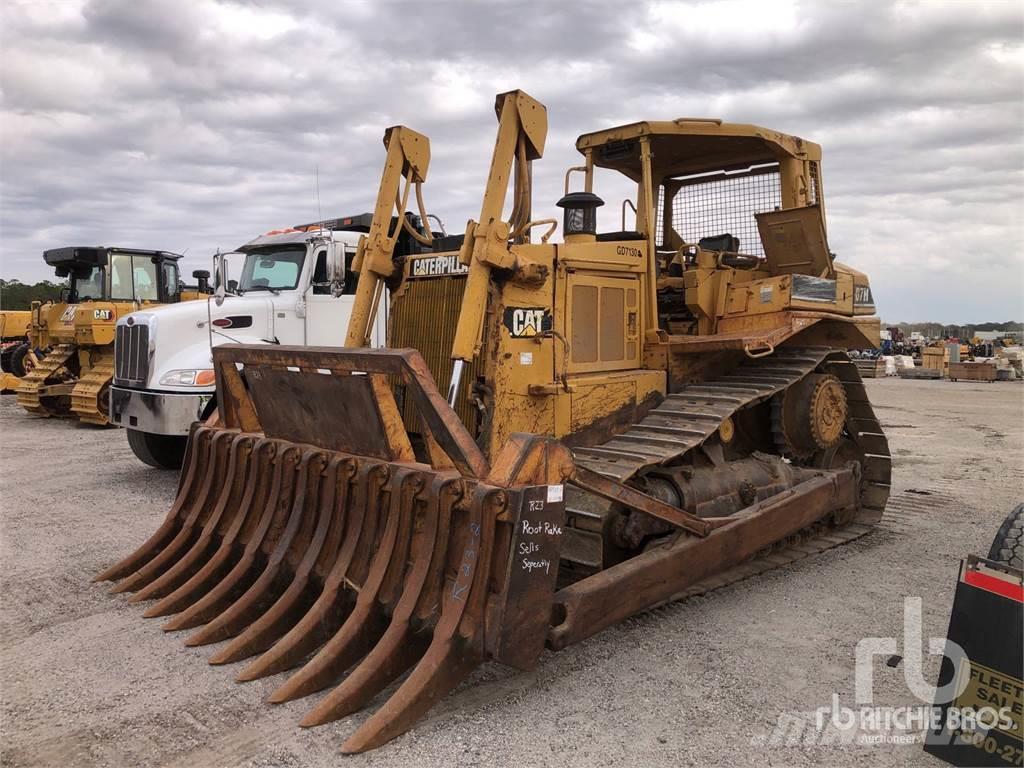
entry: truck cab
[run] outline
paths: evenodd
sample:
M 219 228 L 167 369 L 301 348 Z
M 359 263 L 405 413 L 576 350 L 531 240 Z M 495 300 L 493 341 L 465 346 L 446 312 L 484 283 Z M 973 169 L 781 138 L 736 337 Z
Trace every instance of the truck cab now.
M 179 468 L 192 422 L 208 417 L 216 405 L 211 348 L 226 343 L 343 346 L 359 275 L 350 268 L 362 233 L 369 224 L 369 214 L 316 224 L 272 230 L 215 259 L 215 293 L 205 302 L 193 302 L 137 312 L 117 322 L 114 377 L 110 398 L 111 422 L 126 428 L 129 442 L 139 460 L 159 468 Z M 372 345 L 384 344 L 388 305 L 382 297 L 374 322 Z

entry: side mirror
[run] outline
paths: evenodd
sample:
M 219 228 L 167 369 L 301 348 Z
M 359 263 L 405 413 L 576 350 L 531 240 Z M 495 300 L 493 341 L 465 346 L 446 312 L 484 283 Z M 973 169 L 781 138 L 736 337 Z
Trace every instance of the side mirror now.
M 331 296 L 336 297 L 341 296 L 344 290 L 345 280 L 345 244 L 341 242 L 334 242 L 329 245 L 327 253 L 327 266 L 328 280 L 331 286 Z
M 215 276 L 215 285 L 214 298 L 217 306 L 221 306 L 225 300 L 227 284 L 227 264 L 223 254 L 218 250 L 213 257 L 213 269 Z
M 334 256 L 336 244 L 329 244 L 325 253 L 326 276 L 327 282 L 333 284 L 336 279 L 336 260 Z

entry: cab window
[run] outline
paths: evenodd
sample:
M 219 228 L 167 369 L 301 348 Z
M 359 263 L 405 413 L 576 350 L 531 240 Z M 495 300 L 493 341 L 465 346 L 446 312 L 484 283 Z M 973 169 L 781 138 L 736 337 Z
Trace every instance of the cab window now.
M 312 291 L 314 295 L 330 295 L 331 291 L 330 283 L 328 279 L 327 258 L 327 254 L 326 250 L 322 249 L 317 253 L 312 282 Z
M 162 269 L 166 295 L 169 298 L 176 297 L 179 293 L 179 274 L 177 264 L 170 261 L 162 263 Z
M 343 295 L 355 295 L 359 273 L 352 270 L 352 262 L 356 253 L 346 253 L 345 260 L 346 271 Z
M 113 254 L 110 259 L 111 273 L 111 299 L 127 301 L 155 301 L 159 300 L 156 265 L 150 256 L 131 254 Z
M 72 275 L 69 302 L 97 300 L 104 298 L 103 284 L 104 280 L 104 270 L 100 267 L 89 267 Z

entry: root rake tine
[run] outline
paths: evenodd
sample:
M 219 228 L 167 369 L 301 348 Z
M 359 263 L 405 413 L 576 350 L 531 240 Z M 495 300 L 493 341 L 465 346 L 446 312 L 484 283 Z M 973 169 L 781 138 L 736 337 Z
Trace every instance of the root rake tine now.
M 299 535 L 305 522 L 315 511 L 307 509 L 307 500 L 311 498 L 315 501 L 320 477 L 326 465 L 326 456 L 320 452 L 308 450 L 303 453 L 295 483 L 294 498 L 285 528 L 277 541 L 264 569 L 249 589 L 221 614 L 198 633 L 205 638 L 227 639 L 236 636 L 264 614 L 266 609 L 275 602 L 292 574 L 287 573 L 286 556 Z M 222 664 L 234 660 L 219 652 L 209 658 L 210 664 Z
M 234 508 L 243 494 L 246 463 L 254 441 L 251 436 L 243 435 L 235 438 L 230 446 L 226 472 L 229 482 L 225 483 L 216 504 L 198 538 L 184 555 L 162 574 L 130 598 L 129 602 L 162 598 L 176 589 L 194 574 L 208 557 L 218 529 L 228 508 Z
M 341 683 L 327 694 L 299 723 L 305 728 L 338 720 L 358 711 L 383 690 L 420 661 L 428 649 L 431 639 L 430 634 L 409 635 L 408 626 L 404 626 L 401 633 L 385 634 L 357 666 L 353 668 Z
M 358 710 L 416 663 L 426 651 L 430 641 L 429 631 L 413 634 L 410 622 L 424 594 L 424 586 L 429 580 L 441 578 L 446 551 L 449 509 L 442 500 L 456 484 L 447 478 L 434 481 L 423 515 L 422 529 L 412 542 L 412 567 L 408 570 L 402 593 L 387 629 L 373 648 L 325 698 L 302 721 L 310 725 L 339 719 Z M 439 517 L 444 514 L 444 526 Z
M 482 629 L 495 529 L 495 518 L 489 502 L 501 493 L 495 489 L 477 488 L 474 495 L 468 522 L 471 534 L 466 541 L 456 579 L 451 587 L 447 588 L 443 612 L 427 652 L 395 693 L 341 746 L 344 753 L 358 753 L 377 747 L 404 733 L 438 701 L 467 677 L 484 659 Z
M 190 605 L 164 625 L 164 630 L 193 628 L 206 623 L 218 614 L 231 601 L 241 585 L 244 590 L 245 579 L 256 557 L 259 545 L 272 516 L 273 506 L 280 488 L 283 453 L 274 446 L 268 449 L 268 457 L 273 463 L 269 466 L 264 465 L 257 479 L 258 486 L 244 520 L 239 520 L 240 527 L 237 533 L 237 541 L 234 546 L 222 547 L 218 552 L 216 567 L 205 572 L 201 570 L 197 577 L 202 574 L 207 580 L 204 585 L 208 589 Z M 211 583 L 210 576 L 218 576 L 219 582 Z M 227 571 L 221 578 L 220 573 L 225 567 Z M 236 547 L 242 548 L 240 554 Z
M 245 489 L 242 500 L 236 509 L 232 510 L 226 529 L 215 552 L 204 564 L 179 587 L 150 607 L 143 615 L 147 617 L 165 616 L 183 611 L 209 592 L 236 563 L 245 544 L 243 532 L 252 517 L 257 515 L 263 498 L 267 490 L 266 485 L 271 472 L 271 461 L 276 450 L 275 442 L 261 438 L 252 450 L 245 466 L 246 473 L 242 482 Z M 186 628 L 178 625 L 177 617 L 163 626 L 164 632 Z
M 284 687 L 289 698 L 298 698 L 323 689 L 366 654 L 376 643 L 386 629 L 386 617 L 379 599 L 381 589 L 389 573 L 404 569 L 412 520 L 411 507 L 414 495 L 422 486 L 422 478 L 410 468 L 401 468 L 395 472 L 391 481 L 390 506 L 385 529 L 373 558 L 365 581 L 360 589 L 354 608 L 340 629 L 303 668 L 288 680 Z
M 170 542 L 148 562 L 138 570 L 118 583 L 109 591 L 120 592 L 142 590 L 151 584 L 175 564 L 176 559 L 183 551 L 187 553 L 197 538 L 197 529 L 202 529 L 204 525 L 204 516 L 211 498 L 216 494 L 213 490 L 215 479 L 219 481 L 225 468 L 225 453 L 221 447 L 233 436 L 230 432 L 222 431 L 215 434 L 209 448 L 209 464 L 205 472 L 200 492 L 181 528 Z M 147 598 L 150 592 L 132 595 L 128 602 L 138 602 Z
M 347 524 L 347 502 L 352 479 L 356 471 L 353 460 L 336 458 L 331 462 L 340 464 L 322 507 L 317 532 L 302 567 L 310 569 L 310 581 L 315 583 L 309 591 L 308 604 L 300 600 L 301 584 L 298 579 L 264 617 L 231 643 L 251 645 L 256 652 L 265 652 L 290 631 L 309 613 L 327 586 L 326 581 L 338 559 Z M 243 682 L 254 680 L 280 670 L 268 670 L 261 664 L 271 658 L 265 654 L 241 670 L 236 677 L 236 681 Z M 321 532 L 324 539 L 320 543 Z
M 279 641 L 250 665 L 242 674 L 263 676 L 286 670 L 298 664 L 324 642 L 343 624 L 355 602 L 345 580 L 351 576 L 354 582 L 361 561 L 369 559 L 379 521 L 379 489 L 386 480 L 388 469 L 385 465 L 365 463 L 360 469 L 355 480 L 355 491 L 346 522 L 345 537 L 339 555 L 320 596 L 303 618 Z M 288 680 L 267 698 L 270 703 L 280 703 L 294 698 Z
M 112 581 L 126 577 L 136 571 L 154 557 L 175 535 L 181 524 L 183 510 L 188 509 L 198 476 L 206 466 L 199 455 L 205 455 L 205 447 L 197 450 L 196 442 L 204 443 L 209 440 L 209 431 L 201 427 L 194 430 L 188 441 L 184 465 L 185 469 L 180 478 L 178 493 L 175 502 L 158 529 L 134 552 L 95 576 L 92 582 Z
M 399 689 L 342 744 L 341 751 L 347 754 L 359 753 L 378 747 L 404 733 L 422 717 L 442 698 L 470 675 L 481 664 L 482 658 L 471 656 L 452 642 L 452 638 L 446 638 L 443 646 L 439 645 L 435 634 L 435 641 Z M 299 725 L 307 726 L 320 724 L 303 721 Z
M 291 490 L 298 461 L 295 456 L 299 449 L 293 446 L 282 449 L 274 466 L 271 490 L 259 521 L 258 527 L 249 541 L 241 558 L 224 579 L 202 598 L 180 615 L 185 621 L 203 623 L 212 622 L 225 611 L 250 587 L 260 574 L 264 559 L 261 555 L 261 550 L 268 535 L 273 535 L 273 525 Z M 187 638 L 184 643 L 189 647 L 207 644 L 225 639 L 222 632 L 212 630 L 207 632 L 205 627 Z
M 313 570 L 326 544 L 332 519 L 339 466 L 345 460 L 335 457 L 329 462 L 319 489 L 321 493 L 313 501 L 314 508 L 306 514 L 317 513 L 315 527 L 290 584 L 269 609 L 210 659 L 211 663 L 232 663 L 264 651 L 286 632 L 312 603 L 316 587 L 312 583 Z M 235 679 L 240 682 L 246 680 L 239 674 Z

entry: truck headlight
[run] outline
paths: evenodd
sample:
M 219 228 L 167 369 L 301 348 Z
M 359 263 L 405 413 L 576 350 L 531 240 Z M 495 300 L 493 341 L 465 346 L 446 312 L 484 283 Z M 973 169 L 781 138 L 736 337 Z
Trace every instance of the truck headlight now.
M 170 371 L 161 377 L 159 381 L 160 385 L 173 386 L 189 386 L 204 387 L 213 385 L 215 381 L 214 369 L 188 369 L 186 370 L 174 370 Z

